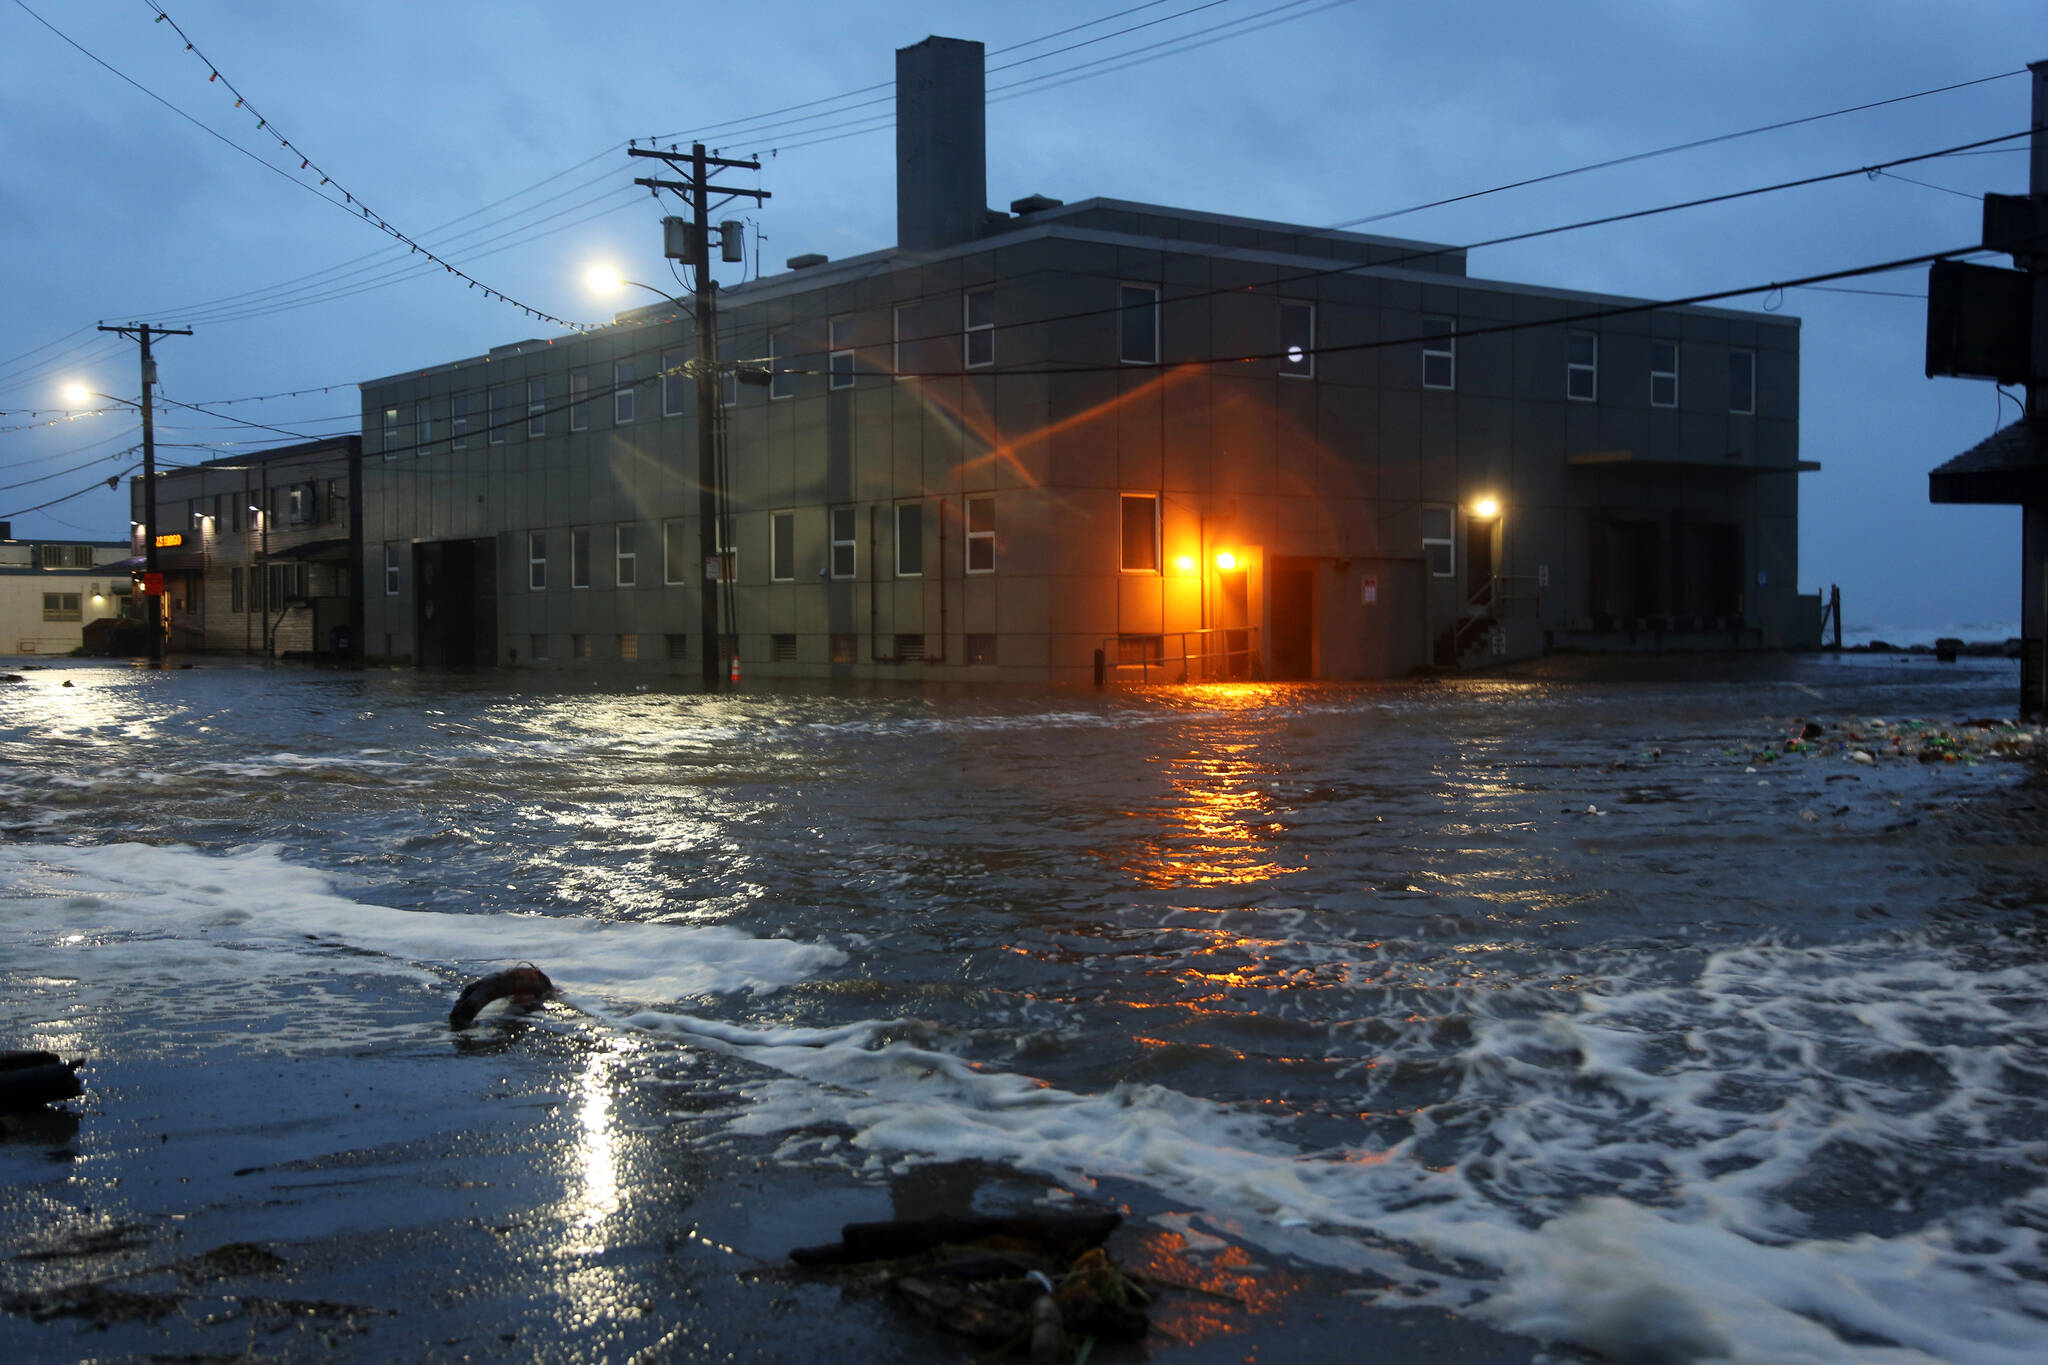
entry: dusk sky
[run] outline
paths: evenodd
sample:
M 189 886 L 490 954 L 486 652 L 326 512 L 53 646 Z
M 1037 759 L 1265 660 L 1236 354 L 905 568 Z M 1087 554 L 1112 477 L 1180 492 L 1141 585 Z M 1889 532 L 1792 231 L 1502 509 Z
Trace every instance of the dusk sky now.
M 19 537 L 125 538 L 128 494 L 104 488 L 140 462 L 132 410 L 61 420 L 65 381 L 131 400 L 139 394 L 135 345 L 94 325 L 143 321 L 195 331 L 160 343 L 161 395 L 220 415 L 173 409 L 157 425 L 166 467 L 359 428 L 356 383 L 563 331 L 484 290 L 569 322 L 601 322 L 647 297 L 599 299 L 583 283 L 591 263 L 666 285 L 657 200 L 631 182 L 649 166 L 624 154 L 628 139 L 701 140 L 731 156 L 760 155 L 766 207 L 732 206 L 758 228 L 758 261 L 772 272 L 797 253 L 858 254 L 894 241 L 893 51 L 935 33 L 988 45 L 989 199 L 1110 197 L 1329 227 L 1598 162 L 1972 81 L 1967 87 L 1385 218 L 1357 229 L 1460 245 L 2022 133 L 2029 119 L 2025 62 L 2048 57 L 2048 7 L 2035 0 L 1988 3 L 1377 3 L 1373 0 L 1054 0 L 1034 5 L 937 3 L 233 4 L 218 0 L 8 0 L 0 6 L 0 291 L 0 513 Z M 2018 510 L 1930 506 L 1926 472 L 2018 414 L 1989 382 L 1923 378 L 1925 266 L 1723 303 L 1803 318 L 1802 456 L 1824 468 L 1802 477 L 1801 590 L 1841 584 L 1850 625 L 2018 631 Z M 1471 252 L 1471 275 L 1657 299 L 1756 285 L 1974 244 L 1983 192 L 2025 193 L 2024 140 L 1878 173 Z M 377 228 L 380 220 L 481 283 L 475 289 Z

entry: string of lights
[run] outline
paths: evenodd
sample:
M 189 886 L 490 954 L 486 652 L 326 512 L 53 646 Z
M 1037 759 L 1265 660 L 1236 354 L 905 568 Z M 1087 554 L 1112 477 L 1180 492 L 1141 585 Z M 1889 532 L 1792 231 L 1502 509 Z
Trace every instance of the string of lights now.
M 519 301 L 488 285 L 416 241 L 375 212 L 312 160 L 311 154 L 283 134 L 251 105 L 246 95 L 198 48 L 194 40 L 156 0 L 147 0 L 156 15 L 155 23 L 168 23 L 190 53 L 208 70 L 208 84 L 219 83 L 228 94 L 234 95 L 233 107 L 255 119 L 255 130 L 275 139 L 281 149 L 300 160 L 299 175 L 319 175 L 318 189 L 331 185 L 342 193 L 344 206 L 359 210 L 363 220 L 465 283 L 471 289 L 482 289 L 485 298 L 508 304 L 534 318 L 574 330 L 583 330 L 586 325 L 568 321 Z

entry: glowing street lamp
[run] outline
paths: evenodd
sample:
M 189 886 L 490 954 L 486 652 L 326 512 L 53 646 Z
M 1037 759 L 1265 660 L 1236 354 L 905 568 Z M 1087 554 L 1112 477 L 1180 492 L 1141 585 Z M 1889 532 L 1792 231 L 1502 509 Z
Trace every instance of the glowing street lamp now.
M 1500 505 L 1497 499 L 1491 496 L 1482 496 L 1473 503 L 1473 514 L 1480 519 L 1489 520 L 1496 518 L 1500 511 Z
M 1237 569 L 1239 561 L 1234 553 L 1226 550 L 1218 553 L 1215 560 L 1217 568 L 1222 571 L 1227 572 Z

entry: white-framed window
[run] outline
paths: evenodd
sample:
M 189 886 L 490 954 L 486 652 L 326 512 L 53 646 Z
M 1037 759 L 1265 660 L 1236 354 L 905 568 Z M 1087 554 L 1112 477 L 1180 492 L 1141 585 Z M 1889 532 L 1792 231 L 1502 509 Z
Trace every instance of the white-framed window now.
M 1159 496 L 1152 494 L 1121 494 L 1120 499 L 1120 569 L 1125 572 L 1158 573 L 1160 566 L 1159 538 L 1160 534 Z
M 965 500 L 966 522 L 965 553 L 965 570 L 968 574 L 994 572 L 996 559 L 996 512 L 994 494 L 969 495 Z
M 615 526 L 615 566 L 616 584 L 620 587 L 632 587 L 637 585 L 637 527 L 631 523 L 622 523 Z
M 385 459 L 396 458 L 400 431 L 399 410 L 396 406 L 388 406 L 383 410 L 382 433 L 382 452 Z
M 545 378 L 530 378 L 526 383 L 527 418 L 526 431 L 529 438 L 537 438 L 546 436 L 546 387 Z
M 909 371 L 906 365 L 905 343 L 914 336 L 911 330 L 915 317 L 915 304 L 898 304 L 892 310 L 892 368 L 895 378 L 900 380 L 909 377 Z
M 1160 289 L 1149 285 L 1123 284 L 1119 286 L 1119 360 L 1126 364 L 1156 364 L 1160 357 Z
M 1597 402 L 1598 335 L 1590 331 L 1572 330 L 1567 333 L 1566 397 L 1572 401 Z
M 922 576 L 924 543 L 923 526 L 923 504 L 919 502 L 898 504 L 895 508 L 895 571 L 898 578 Z
M 835 579 L 852 579 L 857 569 L 856 510 L 850 506 L 830 508 L 830 576 Z
M 534 530 L 528 532 L 529 589 L 533 591 L 545 590 L 547 583 L 547 548 L 545 531 Z
M 591 532 L 589 527 L 571 528 L 570 537 L 571 561 L 571 578 L 570 585 L 572 589 L 589 589 L 591 582 L 590 576 L 591 564 Z
M 312 525 L 316 520 L 315 487 L 312 483 L 291 484 L 286 492 L 288 525 Z
M 45 592 L 43 596 L 42 619 L 47 622 L 69 622 L 82 620 L 82 593 Z
M 1423 551 L 1432 577 L 1450 577 L 1455 575 L 1453 510 L 1449 505 L 1425 504 L 1421 509 L 1421 538 Z
M 471 427 L 471 394 L 458 392 L 450 397 L 450 432 L 452 448 L 458 450 L 466 448 Z
M 720 378 L 719 400 L 722 408 L 729 409 L 737 406 L 739 386 L 737 370 L 730 367 L 721 369 Z
M 1738 348 L 1729 352 L 1730 413 L 1753 416 L 1756 410 L 1756 354 L 1753 350 Z
M 681 349 L 672 349 L 663 352 L 661 359 L 662 375 L 662 412 L 665 417 L 681 416 L 685 411 L 686 394 L 693 379 L 683 370 L 688 355 Z
M 968 369 L 993 365 L 995 357 L 994 305 L 996 292 L 992 289 L 977 289 L 963 294 L 963 363 Z
M 385 596 L 397 596 L 400 592 L 400 552 L 397 544 L 386 544 L 383 548 L 383 574 Z M 240 582 L 236 583 L 238 597 Z
M 790 361 L 793 357 L 793 337 L 789 328 L 770 331 L 768 335 L 770 367 L 769 397 L 771 401 L 793 397 L 796 391 L 796 376 L 790 372 Z
M 423 452 L 434 443 L 435 435 L 431 401 L 423 399 L 416 404 L 416 450 Z
M 588 429 L 589 421 L 589 378 L 586 371 L 571 372 L 569 380 L 569 431 L 580 432 Z
M 614 363 L 613 383 L 614 387 L 614 424 L 629 424 L 634 421 L 636 392 L 634 378 L 634 368 L 632 360 L 619 360 Z
M 1679 358 L 1677 342 L 1653 340 L 1650 344 L 1650 402 L 1652 407 L 1675 408 L 1679 402 Z
M 682 585 L 687 581 L 686 576 L 690 553 L 686 532 L 686 523 L 679 519 L 665 521 L 663 525 L 663 564 L 664 584 L 670 586 Z
M 1281 300 L 1278 306 L 1278 373 L 1288 377 L 1313 378 L 1315 373 L 1315 305 L 1309 301 Z
M 1427 389 L 1450 390 L 1455 389 L 1456 363 L 1455 319 L 1445 316 L 1425 316 L 1423 320 L 1424 338 L 1422 345 L 1422 386 Z
M 781 582 L 794 581 L 795 575 L 794 512 L 784 511 L 771 513 L 771 580 Z
M 830 319 L 828 323 L 829 354 L 828 359 L 828 388 L 835 390 L 853 388 L 855 380 L 855 354 L 853 343 L 855 319 L 849 315 Z
M 488 444 L 493 445 L 504 444 L 507 438 L 507 424 L 510 407 L 509 395 L 503 386 L 491 386 L 487 393 Z

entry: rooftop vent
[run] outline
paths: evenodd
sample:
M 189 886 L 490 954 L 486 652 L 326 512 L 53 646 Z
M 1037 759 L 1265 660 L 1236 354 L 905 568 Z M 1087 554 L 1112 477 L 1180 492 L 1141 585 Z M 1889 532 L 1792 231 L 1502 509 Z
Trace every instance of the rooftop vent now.
M 809 253 L 788 258 L 786 262 L 787 268 L 793 271 L 807 269 L 827 263 L 829 259 L 827 255 L 819 253 Z
M 1011 201 L 1010 208 L 1013 214 L 1022 215 L 1039 212 L 1062 206 L 1064 201 L 1038 194 Z

